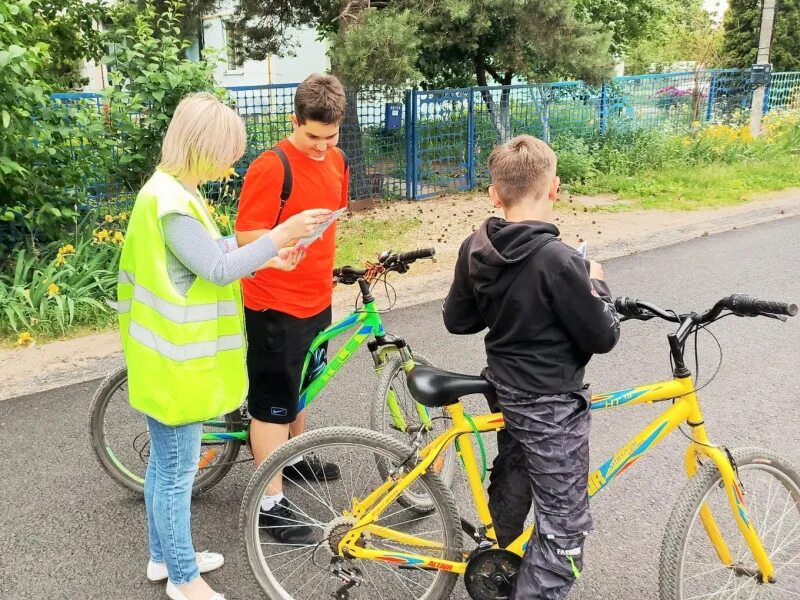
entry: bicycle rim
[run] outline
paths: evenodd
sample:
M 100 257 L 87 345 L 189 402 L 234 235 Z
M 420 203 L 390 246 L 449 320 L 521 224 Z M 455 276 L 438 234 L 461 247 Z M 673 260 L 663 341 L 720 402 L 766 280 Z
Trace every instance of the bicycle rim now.
M 119 482 L 133 491 L 143 493 L 145 475 L 150 453 L 150 438 L 145 415 L 131 407 L 128 397 L 127 377 L 116 375 L 104 382 L 104 389 L 100 389 L 95 408 L 95 449 L 102 465 Z M 202 442 L 199 468 L 193 486 L 195 490 L 207 489 L 207 484 L 218 476 L 217 470 L 230 468 L 227 463 L 236 458 L 240 444 L 237 439 Z M 204 424 L 204 432 L 229 432 L 232 426 L 230 420 L 223 416 Z
M 250 530 L 243 536 L 251 567 L 260 585 L 272 600 L 312 600 L 330 597 L 345 584 L 334 573 L 335 568 L 343 568 L 358 574 L 359 584 L 348 589 L 351 600 L 438 600 L 448 597 L 455 580 L 453 573 L 419 569 L 399 558 L 391 559 L 392 552 L 410 552 L 451 560 L 459 553 L 460 540 L 454 502 L 437 480 L 432 483 L 420 480 L 412 485 L 433 499 L 433 510 L 421 515 L 395 501 L 384 511 L 374 524 L 419 537 L 442 547 L 420 549 L 366 532 L 359 540 L 358 545 L 383 552 L 389 561 L 346 559 L 339 554 L 337 540 L 352 529 L 354 521 L 348 514 L 354 499 L 364 498 L 384 481 L 376 467 L 376 457 L 398 466 L 401 461 L 396 451 L 372 443 L 370 436 L 381 436 L 370 430 L 353 435 L 344 435 L 308 446 L 302 443 L 312 434 L 325 434 L 326 430 L 318 430 L 296 438 L 296 442 L 262 465 L 248 491 L 243 504 L 242 527 Z M 295 484 L 284 480 L 283 493 L 298 522 L 307 525 L 313 531 L 314 543 L 307 545 L 292 545 L 279 542 L 270 535 L 270 526 L 258 523 L 258 506 L 270 480 L 295 458 L 310 452 L 320 460 L 337 464 L 342 476 L 335 481 L 304 480 Z M 328 432 L 342 431 L 347 428 L 328 428 Z

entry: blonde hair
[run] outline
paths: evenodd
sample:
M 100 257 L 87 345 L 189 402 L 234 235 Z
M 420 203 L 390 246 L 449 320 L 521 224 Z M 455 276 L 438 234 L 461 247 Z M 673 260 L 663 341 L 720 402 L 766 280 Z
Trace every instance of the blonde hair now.
M 520 135 L 499 146 L 495 147 L 490 156 L 488 166 L 492 182 L 502 203 L 507 206 L 512 205 L 521 198 L 530 195 L 540 198 L 546 194 L 556 173 L 557 159 L 552 149 L 544 141 L 529 135 Z
M 179 103 L 169 124 L 162 146 L 161 161 L 157 167 L 175 177 L 180 178 L 188 175 L 198 177 L 204 181 L 214 180 L 221 177 L 243 156 L 246 145 L 246 129 L 243 121 L 236 111 L 222 103 L 215 95 L 205 92 L 190 94 Z

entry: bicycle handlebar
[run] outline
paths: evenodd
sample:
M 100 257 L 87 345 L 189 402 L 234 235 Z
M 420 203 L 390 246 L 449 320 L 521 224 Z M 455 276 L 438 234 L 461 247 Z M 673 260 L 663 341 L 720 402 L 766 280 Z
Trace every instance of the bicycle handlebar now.
M 615 298 L 614 305 L 618 313 L 628 319 L 646 320 L 656 317 L 672 322 L 681 323 L 690 317 L 697 324 L 704 324 L 714 320 L 726 309 L 739 316 L 794 316 L 798 314 L 798 304 L 756 299 L 744 294 L 734 294 L 721 299 L 710 309 L 700 314 L 681 315 L 660 308 L 652 304 L 627 297 Z
M 392 271 L 400 273 L 404 273 L 408 271 L 408 266 L 417 260 L 427 258 L 432 258 L 435 254 L 435 248 L 425 248 L 402 253 L 395 253 L 390 251 L 386 251 L 380 254 L 378 261 L 385 271 Z M 367 273 L 368 269 L 360 269 L 349 265 L 333 269 L 333 276 L 337 281 L 346 285 L 354 284 L 360 278 L 364 277 Z

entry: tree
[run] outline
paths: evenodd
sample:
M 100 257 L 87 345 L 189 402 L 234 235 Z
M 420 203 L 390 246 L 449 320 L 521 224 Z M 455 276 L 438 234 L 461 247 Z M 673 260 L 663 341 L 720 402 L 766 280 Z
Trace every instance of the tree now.
M 84 60 L 90 59 L 99 60 L 104 54 L 104 35 L 99 26 L 108 11 L 103 0 L 32 0 L 30 6 L 33 14 L 38 20 L 31 33 L 34 39 L 48 45 L 48 59 L 44 65 L 46 69 L 45 77 L 58 90 L 65 90 L 84 85 L 87 81 L 80 76 L 79 67 Z
M 47 43 L 36 41 L 36 36 L 43 26 L 40 16 L 35 13 L 29 0 L 0 0 L 0 220 L 19 232 L 45 242 L 59 237 L 75 215 L 74 207 L 85 202 L 85 184 L 96 170 L 101 169 L 103 123 L 96 108 L 83 106 L 79 103 L 64 103 L 53 101 L 49 96 L 53 90 L 48 80 L 51 58 Z
M 721 59 L 722 30 L 715 25 L 710 14 L 704 9 L 702 0 L 682 0 L 671 5 L 670 9 L 664 12 L 649 24 L 644 35 L 626 49 L 624 55 L 627 68 L 633 73 L 670 70 L 674 63 L 687 61 L 696 63 L 698 69 L 719 66 Z
M 366 170 L 361 131 L 358 114 L 358 94 L 378 95 L 406 86 L 409 82 L 419 80 L 421 76 L 414 65 L 420 43 L 417 33 L 418 16 L 406 9 L 388 8 L 380 11 L 370 8 L 364 9 L 355 1 L 347 4 L 342 12 L 337 33 L 332 37 L 330 50 L 332 70 L 342 80 L 346 95 L 346 108 L 340 144 L 349 158 L 351 195 L 356 199 L 373 195 L 376 187 L 370 183 Z
M 727 66 L 746 69 L 756 61 L 759 39 L 761 16 L 761 0 L 731 0 L 729 7 L 724 19 L 724 35 L 722 53 Z M 800 71 L 800 15 L 800 3 L 796 0 L 778 0 L 776 10 L 771 49 L 771 61 L 775 71 Z
M 441 0 L 430 9 L 419 30 L 423 39 L 420 66 L 427 82 L 439 86 L 452 86 L 472 81 L 482 88 L 491 85 L 510 86 L 516 78 L 532 82 L 567 77 L 573 77 L 597 80 L 608 74 L 611 66 L 610 33 L 601 31 L 601 25 L 591 23 L 579 17 L 571 0 Z M 487 89 L 483 89 L 481 95 L 498 138 L 504 140 L 511 136 L 510 107 L 510 90 L 506 87 L 501 92 L 498 103 Z M 548 98 L 536 97 L 545 103 Z
M 186 41 L 196 39 L 198 32 L 202 26 L 202 18 L 218 9 L 226 0 L 186 0 L 182 5 L 178 24 L 179 30 L 178 36 Z M 160 15 L 171 9 L 172 0 L 121 0 L 117 3 L 129 17 L 122 23 L 128 27 L 132 26 L 136 13 L 145 10 L 147 6 L 153 6 L 156 15 Z M 125 11 L 125 5 L 129 7 L 135 7 L 136 11 Z M 120 14 L 116 18 L 116 22 L 120 25 Z M 155 30 L 154 35 L 158 36 L 162 32 Z
M 162 12 L 156 15 L 154 3 L 148 3 L 136 11 L 132 29 L 122 25 L 131 21 L 130 12 L 134 7 L 121 5 L 112 17 L 115 25 L 110 36 L 112 51 L 105 61 L 111 68 L 110 79 L 112 84 L 106 95 L 111 111 L 108 121 L 111 138 L 121 141 L 114 173 L 120 183 L 131 189 L 138 189 L 151 174 L 159 158 L 159 150 L 167 127 L 177 105 L 187 94 L 198 91 L 218 91 L 214 82 L 214 58 L 209 56 L 198 62 L 187 59 L 184 54 L 189 42 L 180 37 L 181 3 L 177 1 L 167 1 Z

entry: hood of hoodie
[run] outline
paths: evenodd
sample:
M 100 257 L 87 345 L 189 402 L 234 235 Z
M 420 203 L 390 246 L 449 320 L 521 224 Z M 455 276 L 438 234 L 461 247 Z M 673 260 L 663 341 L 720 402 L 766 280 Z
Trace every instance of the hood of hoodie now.
M 469 248 L 469 273 L 477 291 L 491 295 L 503 294 L 513 280 L 516 267 L 530 258 L 547 243 L 559 235 L 559 229 L 553 224 L 535 221 L 509 222 L 501 218 L 493 217 L 485 221 L 474 235 Z

